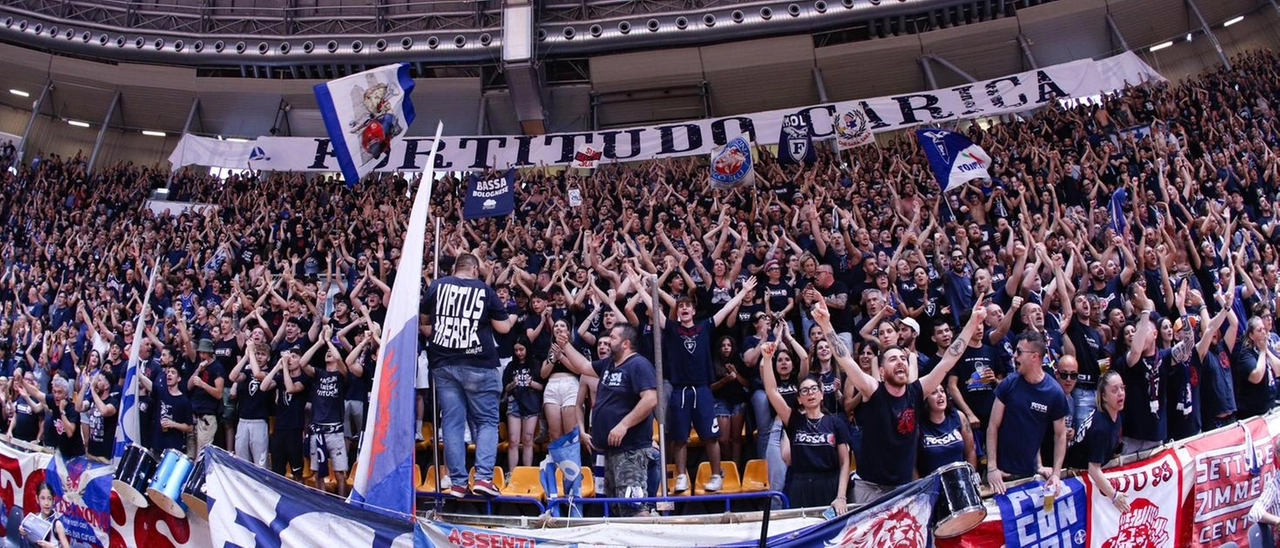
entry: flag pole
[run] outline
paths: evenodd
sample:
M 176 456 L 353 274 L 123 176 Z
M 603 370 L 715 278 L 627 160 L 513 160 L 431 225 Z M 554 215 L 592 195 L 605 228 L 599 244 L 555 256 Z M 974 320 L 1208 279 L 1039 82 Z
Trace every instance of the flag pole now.
M 667 402 L 667 395 L 665 390 L 662 339 L 663 326 L 658 325 L 659 315 L 659 307 L 661 303 L 658 276 L 655 274 L 650 276 L 651 284 L 651 296 L 653 305 L 650 310 L 651 322 L 653 326 L 655 368 L 657 377 L 658 398 L 657 407 L 660 475 L 659 490 L 660 496 L 664 498 L 668 497 L 668 488 L 666 478 L 666 465 L 667 451 L 665 422 Z M 665 500 L 662 504 L 667 504 Z
M 433 434 L 432 438 L 433 464 L 436 468 L 435 478 L 435 492 L 441 492 L 441 437 L 438 433 L 441 425 L 436 383 L 431 381 L 430 386 L 432 398 L 432 414 Z M 439 216 L 435 218 L 434 244 L 433 281 L 439 278 L 440 240 L 442 220 Z M 443 504 L 443 498 L 435 498 L 435 506 L 438 514 Z M 429 166 L 427 177 L 434 177 L 434 166 Z M 430 364 L 428 364 L 428 373 L 430 376 Z

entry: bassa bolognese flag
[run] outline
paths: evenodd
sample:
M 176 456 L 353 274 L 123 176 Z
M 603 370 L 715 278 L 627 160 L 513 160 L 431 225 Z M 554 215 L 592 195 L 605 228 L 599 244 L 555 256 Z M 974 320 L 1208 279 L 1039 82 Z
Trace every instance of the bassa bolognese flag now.
M 352 504 L 390 511 L 412 516 L 415 508 L 415 489 L 412 479 L 414 449 L 415 383 L 418 349 L 418 313 L 422 283 L 421 275 L 396 276 L 384 322 L 383 344 L 379 350 L 375 375 L 351 493 L 349 500 Z M 421 273 L 429 203 L 432 191 L 433 175 L 428 171 L 416 191 L 397 272 Z M 427 166 L 433 165 L 443 124 L 438 124 Z
M 504 175 L 493 175 L 482 178 L 474 174 L 469 175 L 467 186 L 467 195 L 464 203 L 463 216 L 466 220 L 488 217 L 496 217 L 509 215 L 514 209 L 514 191 L 515 171 L 513 167 Z
M 979 146 L 962 134 L 949 130 L 934 128 L 916 130 L 916 135 L 940 187 L 944 193 L 959 187 L 970 180 L 979 179 L 990 179 L 988 168 L 991 164 L 991 157 Z
M 352 186 L 391 154 L 393 140 L 403 135 L 416 116 L 409 97 L 414 87 L 407 63 L 380 67 L 346 77 L 315 85 L 314 90 L 325 127 L 347 186 Z

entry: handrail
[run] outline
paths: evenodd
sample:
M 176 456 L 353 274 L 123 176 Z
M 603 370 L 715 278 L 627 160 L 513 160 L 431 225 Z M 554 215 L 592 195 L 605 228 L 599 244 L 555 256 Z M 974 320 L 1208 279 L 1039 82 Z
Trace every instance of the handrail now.
M 426 498 L 438 501 L 442 500 L 455 500 L 460 502 L 479 503 L 485 504 L 487 514 L 493 514 L 493 503 L 531 504 L 537 507 L 539 515 L 545 514 L 547 510 L 547 506 L 537 499 L 525 497 L 499 496 L 493 497 L 486 497 L 474 495 L 467 495 L 461 498 L 455 497 L 447 493 L 417 490 L 415 497 L 421 499 Z
M 571 508 L 573 504 L 603 504 L 603 517 L 611 517 L 609 508 L 609 504 L 630 504 L 651 502 L 655 503 L 666 502 L 670 503 L 685 502 L 707 502 L 724 500 L 726 514 L 731 511 L 731 502 L 735 500 L 765 499 L 770 501 L 776 498 L 781 502 L 784 509 L 790 508 L 789 499 L 784 493 L 777 491 L 762 491 L 757 492 L 666 497 L 643 497 L 629 498 L 607 497 L 555 497 L 547 501 L 547 507 L 554 508 L 563 505 L 564 509 Z

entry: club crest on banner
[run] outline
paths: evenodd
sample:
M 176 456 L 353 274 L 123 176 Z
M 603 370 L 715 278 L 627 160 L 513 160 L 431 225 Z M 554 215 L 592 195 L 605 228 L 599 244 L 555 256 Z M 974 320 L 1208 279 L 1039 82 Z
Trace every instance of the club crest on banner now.
M 855 108 L 838 115 L 835 119 L 834 129 L 837 137 L 837 142 L 839 149 L 843 150 L 868 144 L 875 141 L 865 112 L 860 108 Z
M 270 161 L 271 159 L 265 152 L 262 147 L 253 147 L 249 155 L 249 161 Z
M 816 162 L 816 151 L 813 146 L 809 122 L 807 117 L 799 114 L 790 114 L 782 118 L 782 124 L 779 139 L 777 159 L 779 163 L 784 165 L 804 163 L 809 164 Z
M 745 137 L 740 136 L 731 140 L 724 146 L 713 151 L 710 163 L 710 181 L 713 186 L 724 188 L 730 188 L 745 184 L 753 184 L 755 179 L 754 168 L 754 161 L 750 144 Z

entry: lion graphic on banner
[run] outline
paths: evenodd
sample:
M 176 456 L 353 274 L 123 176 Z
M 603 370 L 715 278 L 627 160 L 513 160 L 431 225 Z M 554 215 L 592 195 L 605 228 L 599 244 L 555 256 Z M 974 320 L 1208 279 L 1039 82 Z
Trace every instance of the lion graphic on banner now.
M 1118 531 L 1116 535 L 1103 543 L 1103 548 L 1170 548 L 1170 536 L 1167 530 L 1167 518 L 1160 516 L 1159 508 L 1148 499 L 1139 498 L 1131 506 L 1130 511 L 1120 516 Z
M 914 512 L 912 507 L 922 503 L 920 497 L 916 497 L 907 504 L 903 504 L 887 512 L 860 523 L 854 523 L 845 530 L 838 543 L 827 542 L 827 546 L 836 546 L 846 548 L 923 548 L 927 545 L 924 527 L 917 516 L 921 512 Z M 856 517 L 850 521 L 857 521 Z
M 349 132 L 360 134 L 360 147 L 363 164 L 389 154 L 391 149 L 391 139 L 401 134 L 404 130 L 395 111 L 395 104 L 393 100 L 400 92 L 398 88 L 378 81 L 373 74 L 366 75 L 368 86 L 364 88 L 354 87 L 351 92 L 352 111 L 356 114 L 356 118 L 349 123 Z

